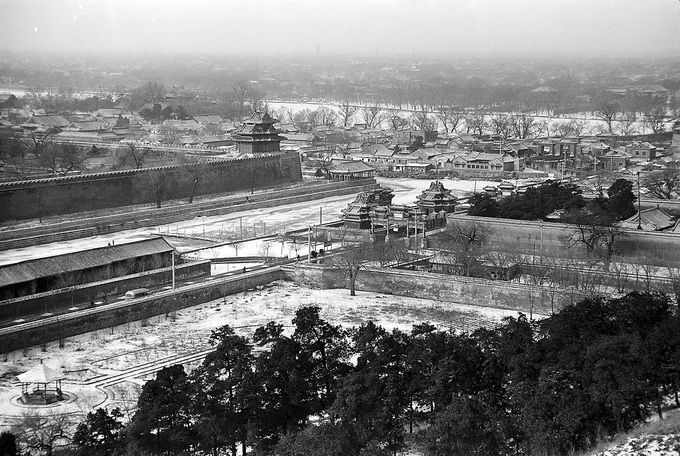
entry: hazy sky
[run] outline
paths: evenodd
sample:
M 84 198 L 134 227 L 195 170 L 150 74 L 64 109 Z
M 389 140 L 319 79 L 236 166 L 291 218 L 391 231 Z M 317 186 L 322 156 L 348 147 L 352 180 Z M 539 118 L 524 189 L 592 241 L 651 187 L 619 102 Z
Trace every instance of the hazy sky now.
M 75 51 L 125 52 L 144 51 L 221 53 L 270 52 L 314 54 L 318 46 L 322 54 L 340 53 L 381 54 L 432 54 L 473 55 L 477 53 L 501 55 L 563 54 L 580 55 L 620 55 L 652 53 L 680 57 L 680 0 L 202 0 L 0 0 L 0 49 L 9 50 L 41 49 Z

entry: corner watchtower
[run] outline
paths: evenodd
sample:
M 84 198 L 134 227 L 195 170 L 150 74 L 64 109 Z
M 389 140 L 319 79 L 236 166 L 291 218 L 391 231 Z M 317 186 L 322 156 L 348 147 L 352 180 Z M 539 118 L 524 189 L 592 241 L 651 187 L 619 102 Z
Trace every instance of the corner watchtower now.
M 266 112 L 262 113 L 257 110 L 249 119 L 245 121 L 242 127 L 232 135 L 237 144 L 237 151 L 242 154 L 246 154 L 271 153 L 280 151 L 280 142 L 285 138 L 279 135 L 280 131 L 275 128 L 273 124 L 279 121 L 273 118 Z

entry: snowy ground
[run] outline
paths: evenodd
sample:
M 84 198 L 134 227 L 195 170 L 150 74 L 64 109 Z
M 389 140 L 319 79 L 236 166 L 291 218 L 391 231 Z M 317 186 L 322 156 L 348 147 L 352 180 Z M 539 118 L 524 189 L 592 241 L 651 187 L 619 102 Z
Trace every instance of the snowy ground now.
M 141 383 L 154 375 L 140 368 L 151 363 L 161 364 L 165 358 L 171 361 L 179 356 L 206 350 L 210 331 L 228 323 L 243 335 L 251 336 L 255 328 L 270 321 L 275 321 L 285 325 L 287 330 L 291 332 L 291 321 L 296 310 L 303 306 L 317 305 L 322 308 L 321 316 L 332 323 L 350 327 L 371 320 L 388 329 L 397 328 L 407 331 L 415 324 L 427 321 L 443 329 L 472 330 L 482 325 L 493 326 L 507 316 L 517 316 L 516 311 L 364 292 L 352 298 L 346 289 L 319 290 L 302 287 L 286 282 L 275 282 L 270 285 L 179 311 L 174 315 L 153 317 L 144 324 L 136 322 L 67 339 L 64 348 L 59 348 L 56 342 L 48 344 L 45 352 L 39 347 L 11 353 L 0 364 L 0 424 L 9 425 L 27 410 L 16 405 L 16 398 L 20 393 L 20 386 L 15 376 L 26 371 L 39 363 L 41 359 L 47 364 L 60 367 L 68 372 L 62 390 L 79 397 L 75 401 L 55 407 L 37 409 L 39 413 L 83 413 L 95 407 L 112 405 L 130 407 L 134 404 Z M 126 375 L 119 381 L 109 386 L 107 379 L 122 373 Z
M 105 246 L 110 242 L 121 244 L 147 239 L 150 235 L 169 234 L 223 240 L 230 238 L 251 237 L 307 228 L 320 222 L 326 222 L 340 219 L 341 211 L 356 197 L 355 193 L 311 201 L 285 205 L 269 208 L 252 209 L 218 216 L 198 217 L 180 222 L 154 227 L 123 231 L 115 233 L 4 251 L 0 253 L 0 265 L 14 263 L 30 259 L 46 257 Z M 416 201 L 415 197 L 428 187 L 432 181 L 428 180 L 400 178 L 396 179 L 378 178 L 380 184 L 394 189 L 395 198 L 393 202 L 397 204 L 412 204 Z M 456 196 L 466 196 L 476 188 L 479 192 L 485 185 L 499 183 L 484 181 L 443 179 L 444 187 L 452 189 Z M 168 236 L 167 240 L 181 252 L 206 245 L 206 243 L 199 241 L 194 242 Z M 246 254 L 239 251 L 239 255 L 261 255 L 259 246 Z

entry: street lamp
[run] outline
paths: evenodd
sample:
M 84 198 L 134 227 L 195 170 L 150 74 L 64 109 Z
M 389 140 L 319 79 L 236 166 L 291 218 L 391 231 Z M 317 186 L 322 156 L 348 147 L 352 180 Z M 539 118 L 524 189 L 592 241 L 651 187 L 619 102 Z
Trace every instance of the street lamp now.
M 640 173 L 641 172 L 637 171 L 637 179 L 638 199 L 638 224 L 637 228 L 638 230 L 642 230 L 641 222 L 640 201 Z

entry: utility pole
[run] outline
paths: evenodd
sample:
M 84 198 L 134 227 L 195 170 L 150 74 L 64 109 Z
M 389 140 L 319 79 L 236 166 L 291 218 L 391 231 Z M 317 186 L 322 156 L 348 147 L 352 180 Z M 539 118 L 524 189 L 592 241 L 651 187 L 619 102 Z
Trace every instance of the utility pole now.
M 415 240 L 415 249 L 417 254 L 418 252 L 418 228 L 417 211 L 416 211 L 414 220 L 415 230 L 415 236 L 414 234 Z
M 174 290 L 176 286 L 175 269 L 175 253 L 174 249 L 171 253 L 172 263 L 171 261 L 172 269 L 172 289 Z
M 543 255 L 543 221 L 541 218 L 540 223 L 540 252 L 541 256 L 540 260 L 542 265 Z
M 637 175 L 637 180 L 638 200 L 638 224 L 637 228 L 638 230 L 642 230 L 641 222 L 640 197 L 640 173 L 638 170 Z
M 319 225 L 323 224 L 322 217 L 323 219 L 323 208 L 321 205 L 319 208 Z
M 311 226 L 308 226 L 308 263 L 312 262 L 311 261 Z

